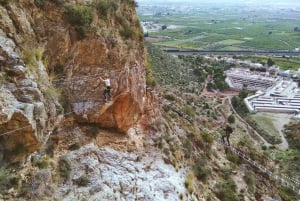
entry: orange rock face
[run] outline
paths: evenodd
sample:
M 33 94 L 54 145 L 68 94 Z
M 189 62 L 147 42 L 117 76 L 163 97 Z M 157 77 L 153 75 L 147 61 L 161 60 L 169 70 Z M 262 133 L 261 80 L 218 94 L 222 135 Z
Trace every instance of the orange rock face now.
M 129 6 L 124 3 L 117 1 L 119 11 L 123 12 L 123 18 L 133 30 L 133 35 L 130 37 L 125 37 L 120 33 L 125 27 L 117 20 L 121 18 L 111 14 L 109 20 L 104 20 L 96 16 L 92 23 L 93 32 L 88 32 L 86 38 L 79 40 L 76 36 L 76 32 L 71 26 L 61 26 L 61 16 L 48 14 L 56 21 L 57 31 L 49 35 L 43 32 L 40 33 L 47 36 L 46 51 L 49 55 L 50 70 L 56 71 L 57 65 L 61 67 L 63 72 L 61 76 L 65 79 L 58 85 L 63 88 L 66 96 L 67 104 L 70 105 L 72 111 L 76 114 L 76 118 L 79 123 L 95 123 L 104 128 L 112 128 L 121 132 L 125 132 L 138 121 L 144 109 L 144 104 L 146 97 L 145 70 L 145 52 L 142 41 L 140 36 L 142 31 L 135 12 L 135 8 Z M 111 82 L 111 88 L 112 101 L 108 104 L 104 102 L 103 91 L 104 93 L 104 84 L 99 78 L 105 74 L 108 74 Z M 47 25 L 41 24 L 45 29 L 49 29 Z M 54 12 L 49 10 L 50 13 Z

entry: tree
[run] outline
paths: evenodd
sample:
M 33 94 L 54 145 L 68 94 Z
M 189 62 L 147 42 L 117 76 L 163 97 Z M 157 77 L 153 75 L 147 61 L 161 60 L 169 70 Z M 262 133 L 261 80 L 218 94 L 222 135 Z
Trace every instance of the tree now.
M 247 88 L 243 88 L 239 93 L 239 95 L 238 95 L 241 100 L 242 100 L 248 96 L 248 93 L 246 89 Z
M 231 124 L 235 123 L 235 119 L 234 115 L 231 114 L 227 119 L 227 121 Z
M 272 66 L 276 63 L 270 58 L 268 58 L 267 63 L 268 66 Z

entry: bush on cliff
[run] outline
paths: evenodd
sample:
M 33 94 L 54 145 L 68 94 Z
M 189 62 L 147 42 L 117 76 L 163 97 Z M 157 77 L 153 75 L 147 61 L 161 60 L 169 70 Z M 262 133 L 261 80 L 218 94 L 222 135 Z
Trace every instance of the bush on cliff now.
M 90 25 L 92 22 L 94 18 L 94 13 L 91 7 L 80 5 L 67 5 L 64 13 L 66 21 L 72 25 L 75 29 L 77 33 L 79 38 L 82 39 L 85 37 L 87 32 L 90 27 Z
M 107 20 L 107 16 L 110 11 L 113 12 L 117 11 L 118 7 L 118 5 L 115 1 L 111 0 L 98 0 L 96 4 L 96 8 L 98 12 L 98 15 L 102 17 L 106 20 Z
M 9 4 L 8 3 L 12 0 L 0 0 L 0 4 L 1 6 L 5 6 Z

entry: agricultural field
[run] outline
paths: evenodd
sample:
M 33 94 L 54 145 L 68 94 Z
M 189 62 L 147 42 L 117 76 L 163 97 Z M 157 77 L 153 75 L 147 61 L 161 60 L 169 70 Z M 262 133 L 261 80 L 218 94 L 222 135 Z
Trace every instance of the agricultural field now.
M 259 8 L 241 5 L 231 5 L 227 7 L 225 5 L 195 4 L 191 5 L 178 3 L 176 4 L 141 4 L 138 9 L 139 18 L 143 22 L 151 22 L 165 27 L 158 30 L 145 29 L 148 39 L 152 39 L 153 44 L 166 47 L 184 48 L 202 50 L 282 50 L 293 51 L 300 46 L 300 33 L 297 28 L 300 24 L 300 10 L 289 8 L 278 8 L 278 9 L 266 7 Z
M 280 67 L 280 69 L 285 70 L 293 70 L 298 71 L 296 70 L 300 69 L 300 58 L 294 57 L 295 58 L 285 57 L 272 57 L 272 59 L 276 65 Z M 257 55 L 253 56 L 238 56 L 237 58 L 241 59 L 242 60 L 249 60 L 254 63 L 259 63 L 266 64 L 269 57 L 271 56 L 262 56 Z

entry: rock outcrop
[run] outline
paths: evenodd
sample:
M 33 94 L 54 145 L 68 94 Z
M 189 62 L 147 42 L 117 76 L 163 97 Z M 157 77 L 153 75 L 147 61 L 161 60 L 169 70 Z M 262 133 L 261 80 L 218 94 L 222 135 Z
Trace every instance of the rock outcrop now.
M 180 194 L 184 194 L 185 190 L 184 184 L 185 176 L 184 171 L 177 172 L 173 166 L 164 163 L 162 156 L 157 154 L 157 152 L 141 154 L 124 152 L 120 152 L 106 147 L 99 150 L 99 147 L 92 143 L 86 145 L 78 150 L 67 155 L 68 160 L 72 161 L 72 173 L 70 177 L 72 181 L 61 186 L 55 194 L 59 197 L 64 197 L 64 200 L 75 200 L 79 199 L 98 200 L 123 200 L 158 200 L 173 201 L 180 200 Z M 83 177 L 87 182 L 85 187 L 81 187 L 78 183 Z M 69 188 L 74 190 L 68 193 Z
M 22 151 L 14 150 L 20 147 L 31 152 L 38 149 L 41 144 L 45 143 L 55 126 L 59 124 L 64 114 L 75 115 L 77 123 L 96 124 L 103 128 L 109 128 L 125 133 L 136 123 L 144 113 L 147 100 L 144 68 L 146 60 L 142 32 L 135 10 L 135 1 L 111 1 L 112 5 L 102 13 L 100 1 L 31 1 L 20 0 L 1 3 L 0 8 L 0 82 L 1 86 L 0 115 L 0 135 L 1 149 L 13 153 Z M 105 73 L 109 75 L 112 85 L 112 99 L 111 103 L 105 103 L 103 97 L 104 86 L 99 77 Z M 68 15 L 73 15 L 83 19 L 72 20 L 68 20 Z

